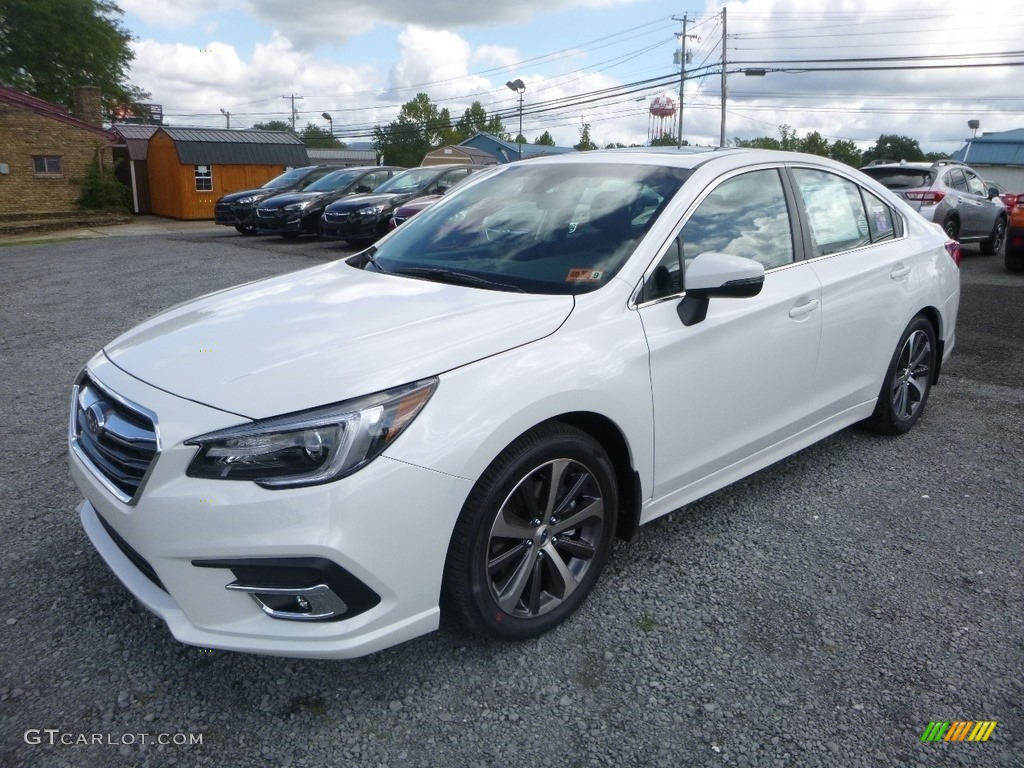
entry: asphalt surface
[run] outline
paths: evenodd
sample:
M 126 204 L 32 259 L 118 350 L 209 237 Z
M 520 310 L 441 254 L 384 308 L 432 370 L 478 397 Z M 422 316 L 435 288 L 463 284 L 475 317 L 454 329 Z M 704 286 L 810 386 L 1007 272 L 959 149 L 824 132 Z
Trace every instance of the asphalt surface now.
M 75 509 L 80 498 L 68 475 L 65 441 L 69 386 L 80 367 L 102 344 L 161 308 L 219 288 L 320 263 L 347 253 L 334 244 L 242 237 L 225 228 L 195 228 L 0 247 L 0 541 L 0 764 L 3 768 L 142 766 L 453 766 L 854 766 L 1024 766 L 1024 471 L 1024 276 L 1005 273 L 1001 257 L 982 257 L 967 247 L 957 350 L 914 432 L 893 440 L 852 428 L 641 530 L 633 544 L 616 544 L 610 566 L 578 615 L 538 640 L 506 645 L 482 641 L 453 627 L 354 662 L 301 661 L 202 651 L 179 644 L 113 577 L 82 533 Z M 986 743 L 921 743 L 924 728 L 936 721 L 991 720 L 999 723 Z

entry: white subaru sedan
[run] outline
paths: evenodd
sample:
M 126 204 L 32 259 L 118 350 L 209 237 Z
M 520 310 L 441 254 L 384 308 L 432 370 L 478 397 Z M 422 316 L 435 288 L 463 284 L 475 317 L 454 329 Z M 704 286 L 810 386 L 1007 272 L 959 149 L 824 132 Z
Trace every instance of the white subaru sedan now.
M 444 611 L 473 631 L 501 639 L 529 638 L 551 629 L 575 611 L 598 581 L 615 536 L 630 540 L 640 526 L 857 422 L 895 436 L 917 422 L 954 342 L 959 296 L 959 247 L 880 185 L 851 168 L 819 157 L 756 150 L 591 152 L 511 163 L 471 180 L 367 250 L 343 260 L 212 294 L 168 310 L 113 341 L 89 361 L 74 384 L 69 430 L 70 469 L 85 498 L 79 513 L 87 534 L 110 568 L 180 641 L 197 646 L 296 657 L 356 657 L 435 630 Z

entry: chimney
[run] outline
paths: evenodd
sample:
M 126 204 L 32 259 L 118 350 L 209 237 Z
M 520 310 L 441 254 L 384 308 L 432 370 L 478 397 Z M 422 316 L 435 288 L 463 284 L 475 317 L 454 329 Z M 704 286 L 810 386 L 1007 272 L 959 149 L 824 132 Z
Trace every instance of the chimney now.
M 71 114 L 84 122 L 100 127 L 103 123 L 101 109 L 100 88 L 95 86 L 78 86 L 73 93 L 74 107 Z

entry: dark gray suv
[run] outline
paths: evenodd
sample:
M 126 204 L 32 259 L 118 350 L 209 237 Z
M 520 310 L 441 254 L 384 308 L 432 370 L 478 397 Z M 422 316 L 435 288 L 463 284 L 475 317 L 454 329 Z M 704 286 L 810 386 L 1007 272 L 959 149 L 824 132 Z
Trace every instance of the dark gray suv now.
M 988 187 L 978 174 L 969 167 L 956 161 L 943 160 L 934 163 L 920 162 L 874 163 L 861 170 L 905 200 L 925 218 L 940 225 L 950 238 L 962 242 L 979 242 L 982 254 L 991 255 L 998 253 L 1004 241 L 1007 227 L 1007 214 L 997 189 Z

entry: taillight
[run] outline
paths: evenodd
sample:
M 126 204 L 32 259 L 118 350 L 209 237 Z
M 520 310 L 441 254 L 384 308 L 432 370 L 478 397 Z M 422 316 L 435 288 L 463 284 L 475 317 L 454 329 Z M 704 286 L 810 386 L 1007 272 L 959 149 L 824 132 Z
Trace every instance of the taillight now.
M 934 190 L 912 190 L 904 193 L 906 199 L 919 202 L 926 204 L 936 204 L 942 201 L 945 195 L 945 192 Z
M 945 248 L 955 264 L 959 267 L 961 260 L 961 247 L 959 242 L 955 241 L 947 241 L 945 244 Z

